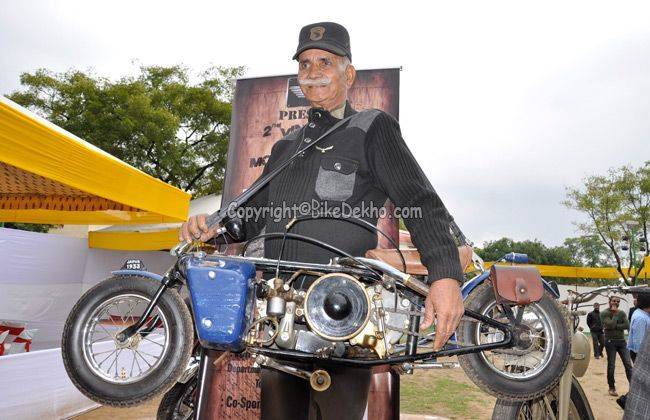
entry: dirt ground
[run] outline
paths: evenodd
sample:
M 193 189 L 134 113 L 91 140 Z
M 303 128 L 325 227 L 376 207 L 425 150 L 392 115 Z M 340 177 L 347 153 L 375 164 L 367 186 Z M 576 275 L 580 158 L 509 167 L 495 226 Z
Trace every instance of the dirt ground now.
M 428 416 L 402 416 L 402 419 L 426 418 L 430 420 L 430 416 L 442 416 L 436 418 L 479 419 L 490 419 L 495 399 L 481 392 L 464 374 L 460 368 L 450 370 L 441 370 L 419 371 L 413 376 L 405 376 L 402 380 L 402 389 L 405 390 L 415 385 L 429 389 L 442 389 L 438 386 L 442 380 L 446 383 L 457 383 L 464 387 L 463 393 L 472 397 L 465 406 L 457 408 L 458 399 L 441 400 L 435 399 L 434 408 L 429 408 L 426 403 L 432 398 L 427 398 L 425 394 L 415 402 L 408 397 L 407 393 L 402 392 L 401 408 L 404 413 L 424 414 Z M 579 379 L 587 395 L 596 419 L 601 420 L 621 419 L 623 413 L 616 403 L 614 397 L 609 396 L 606 378 L 606 357 L 595 361 L 592 357 L 589 369 L 585 376 Z M 129 409 L 119 409 L 103 407 L 77 417 L 80 420 L 116 420 L 139 419 L 154 419 L 159 400 L 155 400 L 143 406 Z M 622 364 L 617 357 L 616 376 L 617 391 L 621 394 L 628 391 L 628 384 Z

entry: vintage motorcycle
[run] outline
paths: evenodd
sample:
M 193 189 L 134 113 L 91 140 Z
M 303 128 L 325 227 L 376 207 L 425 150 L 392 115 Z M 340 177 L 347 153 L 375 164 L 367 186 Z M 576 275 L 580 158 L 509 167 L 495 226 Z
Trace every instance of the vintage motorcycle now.
M 407 370 L 442 356 L 458 355 L 462 368 L 479 387 L 497 397 L 512 400 L 527 400 L 544 394 L 556 385 L 568 362 L 570 353 L 570 335 L 567 315 L 549 293 L 553 290 L 529 267 L 494 266 L 463 285 L 466 308 L 456 339 L 437 352 L 418 345 L 435 338 L 435 331 L 424 335 L 418 331 L 424 297 L 429 287 L 409 269 L 413 262 L 399 251 L 374 250 L 369 257 L 353 257 L 326 244 L 321 244 L 340 255 L 326 265 L 241 256 L 207 255 L 201 252 L 177 252 L 178 261 L 166 274 L 160 275 L 145 271 L 138 261 L 128 261 L 123 268 L 85 293 L 70 313 L 63 334 L 62 353 L 66 369 L 74 384 L 89 398 L 106 405 L 127 406 L 138 404 L 166 391 L 176 383 L 188 365 L 196 331 L 201 347 L 247 353 L 260 365 L 306 378 L 315 390 L 326 391 L 331 380 L 326 370 L 306 372 L 291 364 L 314 361 L 366 367 L 388 364 Z M 292 282 L 302 274 L 316 278 L 306 291 L 295 289 Z M 189 290 L 191 311 L 178 293 L 185 286 Z M 285 232 L 283 236 L 320 244 L 316 240 Z M 256 278 L 256 270 L 266 274 L 267 280 Z M 397 256 L 402 271 L 391 265 Z M 527 300 L 518 302 L 517 292 Z M 515 262 L 517 254 L 505 258 Z M 539 294 L 529 297 L 537 289 Z
M 569 361 L 571 336 L 567 312 L 551 297 L 552 290 L 533 267 L 496 265 L 465 284 L 465 313 L 455 337 L 441 350 L 418 348 L 419 341 L 435 338 L 435 331 L 424 333 L 419 331 L 424 299 L 429 292 L 416 251 L 403 252 L 393 242 L 394 250 L 372 250 L 364 257 L 353 256 L 325 242 L 291 232 L 294 226 L 306 220 L 320 219 L 320 215 L 308 215 L 291 220 L 284 232 L 266 233 L 248 239 L 239 255 L 230 256 L 192 251 L 190 244 L 180 243 L 171 251 L 178 261 L 162 275 L 146 271 L 140 261 L 130 260 L 110 278 L 89 289 L 74 306 L 66 322 L 62 339 L 62 355 L 67 374 L 79 390 L 91 399 L 105 405 L 122 406 L 138 405 L 171 388 L 185 371 L 192 354 L 195 333 L 202 348 L 250 354 L 258 365 L 305 378 L 315 391 L 326 391 L 332 383 L 327 369 L 306 370 L 298 367 L 306 364 L 366 367 L 389 365 L 405 371 L 443 356 L 457 355 L 464 371 L 478 386 L 496 397 L 511 400 L 527 400 L 545 394 L 557 384 Z M 301 241 L 319 246 L 335 255 L 327 264 L 282 260 L 246 256 L 246 249 L 252 241 L 270 238 Z M 208 226 L 219 226 L 218 235 L 227 235 L 237 242 L 243 238 L 242 223 L 231 214 L 295 160 L 334 130 L 341 121 L 318 139 L 310 143 L 207 219 Z M 377 227 L 361 219 L 344 219 L 376 231 Z M 305 289 L 297 286 L 297 278 L 308 277 L 311 284 Z M 189 291 L 189 307 L 178 292 Z M 512 263 L 519 257 L 512 253 Z

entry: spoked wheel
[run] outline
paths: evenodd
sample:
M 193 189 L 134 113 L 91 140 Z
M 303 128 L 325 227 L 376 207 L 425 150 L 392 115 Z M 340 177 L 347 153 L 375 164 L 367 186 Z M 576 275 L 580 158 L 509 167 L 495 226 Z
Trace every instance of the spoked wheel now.
M 166 290 L 140 330 L 123 343 L 115 338 L 119 332 L 140 320 L 161 283 L 150 279 L 138 277 L 118 277 L 107 279 L 86 292 L 72 310 L 64 328 L 62 344 L 62 355 L 68 375 L 80 391 L 93 400 L 106 405 L 127 406 L 139 404 L 170 388 L 176 381 L 186 366 L 191 353 L 193 328 L 190 314 L 185 304 L 176 291 L 171 289 Z
M 532 400 L 515 402 L 502 400 L 497 400 L 494 407 L 492 420 L 544 420 L 557 418 L 559 405 L 558 400 L 558 387 L 542 396 Z M 575 376 L 572 380 L 568 417 L 569 420 L 593 420 L 594 418 L 590 405 L 585 394 Z
M 498 398 L 509 400 L 527 400 L 547 393 L 557 384 L 568 362 L 570 355 L 570 334 L 568 313 L 553 299 L 546 292 L 541 301 L 521 307 L 515 306 L 506 308 L 496 302 L 491 283 L 486 282 L 475 289 L 466 300 L 466 307 L 501 322 L 511 324 L 506 311 L 510 310 L 518 323 L 513 332 L 513 340 L 515 345 L 511 348 L 493 350 L 459 356 L 459 362 L 466 373 L 479 387 Z M 468 344 L 483 344 L 503 341 L 503 332 L 477 320 L 464 318 L 458 329 L 459 341 Z
M 196 394 L 197 390 L 198 378 L 196 374 L 186 383 L 177 383 L 163 396 L 157 412 L 157 420 L 188 420 L 194 418 Z

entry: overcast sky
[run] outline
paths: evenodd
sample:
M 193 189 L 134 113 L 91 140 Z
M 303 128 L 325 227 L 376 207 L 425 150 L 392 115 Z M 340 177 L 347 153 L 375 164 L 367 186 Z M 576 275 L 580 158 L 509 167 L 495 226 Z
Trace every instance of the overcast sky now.
M 341 23 L 350 31 L 354 66 L 360 69 L 401 67 L 400 119 L 405 140 L 466 234 L 477 243 L 506 236 L 519 240 L 537 238 L 552 246 L 576 234 L 572 222 L 582 217 L 560 205 L 566 186 L 579 184 L 586 175 L 604 173 L 608 168 L 629 164 L 637 166 L 650 158 L 650 5 L 646 2 L 451 2 L 417 2 L 429 7 L 408 7 L 409 2 L 337 2 L 115 1 L 37 1 L 4 2 L 0 16 L 0 93 L 6 94 L 19 88 L 19 74 L 41 68 L 59 71 L 75 68 L 114 78 L 134 73 L 139 65 L 183 64 L 197 73 L 211 65 L 246 65 L 246 77 L 294 73 L 297 65 L 291 61 L 300 27 L 307 23 L 329 20 Z

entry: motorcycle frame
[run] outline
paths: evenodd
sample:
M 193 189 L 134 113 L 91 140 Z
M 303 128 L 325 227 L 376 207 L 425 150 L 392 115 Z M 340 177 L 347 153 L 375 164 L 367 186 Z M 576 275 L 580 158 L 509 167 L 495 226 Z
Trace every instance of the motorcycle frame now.
M 517 325 L 506 324 L 466 308 L 463 316 L 482 322 L 499 330 L 504 334 L 503 340 L 497 342 L 466 346 L 455 345 L 442 350 L 417 353 L 417 339 L 412 339 L 414 335 L 407 335 L 407 346 L 404 355 L 387 357 L 382 359 L 352 359 L 316 356 L 312 354 L 293 350 L 283 350 L 249 346 L 246 351 L 252 354 L 259 354 L 290 362 L 327 362 L 350 366 L 360 366 L 369 367 L 383 365 L 399 365 L 404 363 L 425 362 L 434 360 L 438 357 L 460 355 L 502 348 L 514 347 L 517 343 L 516 337 L 513 333 Z M 125 341 L 140 330 L 167 288 L 180 286 L 186 283 L 181 267 L 192 254 L 183 254 L 174 265 L 163 275 L 144 270 L 124 269 L 111 272 L 116 276 L 140 276 L 159 281 L 160 285 L 139 321 L 135 324 L 122 330 L 116 337 L 119 341 Z M 347 272 L 378 281 L 376 273 L 364 268 L 344 267 L 338 265 L 280 261 L 280 272 L 293 272 L 300 269 L 325 272 Z M 256 265 L 257 269 L 267 272 L 274 272 L 278 266 L 277 260 L 245 257 L 246 260 Z M 464 284 L 462 288 L 463 298 L 489 278 L 489 272 L 483 272 Z M 420 316 L 410 316 L 408 331 L 413 332 L 419 329 Z M 509 305 L 501 305 L 512 324 L 515 318 Z M 548 284 L 544 282 L 546 288 L 554 293 Z

